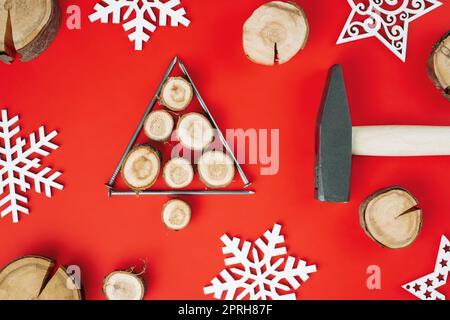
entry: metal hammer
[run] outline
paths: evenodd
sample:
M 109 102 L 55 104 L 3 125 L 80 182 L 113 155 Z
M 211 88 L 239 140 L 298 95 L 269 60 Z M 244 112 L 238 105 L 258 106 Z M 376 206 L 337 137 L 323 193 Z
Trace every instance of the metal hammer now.
M 425 156 L 450 155 L 450 127 L 416 126 L 370 126 L 352 127 L 346 91 L 342 69 L 340 65 L 335 65 L 331 69 L 318 118 L 316 129 L 315 187 L 316 197 L 319 201 L 328 202 L 348 202 L 350 197 L 350 183 L 352 155 L 378 156 Z

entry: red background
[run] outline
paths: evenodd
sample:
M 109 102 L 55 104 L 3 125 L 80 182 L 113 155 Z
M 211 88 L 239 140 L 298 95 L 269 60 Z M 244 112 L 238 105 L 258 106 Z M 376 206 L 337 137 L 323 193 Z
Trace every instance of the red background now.
M 315 121 L 329 67 L 337 62 L 344 66 L 353 124 L 415 124 L 446 125 L 450 123 L 450 103 L 441 97 L 427 78 L 425 64 L 433 43 L 449 29 L 450 7 L 447 3 L 410 24 L 407 62 L 403 63 L 375 38 L 339 45 L 335 43 L 351 9 L 344 0 L 297 0 L 308 16 L 311 32 L 307 48 L 287 64 L 271 68 L 254 64 L 246 59 L 241 46 L 242 25 L 254 9 L 265 1 L 237 1 L 182 1 L 192 22 L 189 28 L 159 28 L 141 52 L 136 52 L 120 25 L 91 24 L 87 19 L 95 1 L 65 1 L 61 2 L 63 13 L 69 4 L 79 4 L 82 10 L 82 30 L 68 30 L 64 24 L 55 41 L 45 53 L 30 63 L 0 64 L 0 106 L 21 117 L 22 130 L 27 134 L 42 124 L 61 133 L 56 140 L 62 147 L 43 162 L 63 171 L 64 191 L 55 191 L 52 200 L 29 192 L 30 216 L 22 216 L 20 224 L 13 224 L 9 217 L 0 220 L 0 266 L 26 253 L 50 256 L 62 264 L 79 264 L 87 299 L 101 299 L 102 278 L 112 270 L 138 264 L 140 259 L 148 259 L 148 299 L 204 299 L 202 288 L 223 269 L 220 237 L 224 232 L 253 241 L 275 223 L 282 223 L 290 254 L 318 265 L 318 271 L 298 291 L 299 299 L 415 299 L 400 286 L 432 271 L 441 235 L 450 235 L 449 200 L 450 159 L 443 157 L 397 159 L 354 157 L 351 202 L 347 204 L 325 204 L 314 201 L 314 133 Z M 109 178 L 173 55 L 180 55 L 221 128 L 280 128 L 280 172 L 274 176 L 260 176 L 258 164 L 244 166 L 257 192 L 253 197 L 194 197 L 188 199 L 194 209 L 193 221 L 186 230 L 176 233 L 168 231 L 160 221 L 160 210 L 167 197 L 143 198 L 108 198 L 104 184 Z M 420 201 L 424 216 L 423 230 L 415 243 L 406 249 L 396 251 L 380 248 L 368 238 L 358 224 L 358 206 L 365 197 L 377 189 L 398 184 L 411 190 Z M 366 268 L 373 264 L 380 265 L 382 273 L 382 289 L 369 291 L 366 286 Z

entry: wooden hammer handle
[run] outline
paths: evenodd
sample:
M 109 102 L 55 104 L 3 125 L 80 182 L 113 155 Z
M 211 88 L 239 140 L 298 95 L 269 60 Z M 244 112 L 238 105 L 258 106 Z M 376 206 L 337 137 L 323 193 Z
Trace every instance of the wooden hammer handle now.
M 354 155 L 377 156 L 437 156 L 450 155 L 450 127 L 434 126 L 361 126 L 357 127 L 353 127 L 352 142 L 352 152 Z

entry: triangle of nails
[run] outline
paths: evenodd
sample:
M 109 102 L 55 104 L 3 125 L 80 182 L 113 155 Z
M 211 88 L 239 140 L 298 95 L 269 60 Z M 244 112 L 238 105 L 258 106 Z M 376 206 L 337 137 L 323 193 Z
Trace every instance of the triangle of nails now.
M 109 196 L 127 196 L 142 195 L 146 196 L 165 195 L 250 195 L 255 193 L 254 191 L 245 189 L 251 184 L 222 133 L 191 78 L 188 73 L 183 63 L 178 57 L 174 57 L 169 66 L 157 90 L 138 125 L 115 170 L 111 178 L 107 184 Z M 199 102 L 200 106 L 218 134 L 218 136 L 225 148 L 227 153 L 232 159 L 244 185 L 244 189 L 241 190 L 156 190 L 135 191 L 131 190 L 118 190 L 113 187 L 123 164 L 128 154 L 133 147 L 144 125 L 145 120 L 152 110 L 155 105 L 162 90 L 164 84 L 177 64 L 188 82 L 192 85 L 194 93 Z

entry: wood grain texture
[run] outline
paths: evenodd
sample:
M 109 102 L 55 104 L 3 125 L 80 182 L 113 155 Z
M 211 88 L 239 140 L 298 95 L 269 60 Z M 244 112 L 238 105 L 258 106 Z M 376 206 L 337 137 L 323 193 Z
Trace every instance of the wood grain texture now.
M 53 275 L 54 262 L 50 259 L 39 256 L 26 256 L 17 259 L 10 263 L 0 271 L 0 300 L 82 300 L 81 288 L 78 288 L 73 280 L 69 275 L 64 267 L 59 267 L 57 271 Z
M 427 70 L 430 78 L 438 89 L 442 91 L 443 96 L 450 100 L 450 30 L 435 44 L 428 60 L 427 65 Z
M 429 126 L 362 126 L 358 127 L 353 127 L 353 133 L 352 152 L 354 155 L 375 156 L 437 156 L 450 155 L 450 127 L 437 126 L 433 127 Z
M 32 60 L 45 51 L 54 39 L 59 30 L 61 22 L 61 17 L 59 5 L 57 0 L 36 0 L 32 1 L 20 0 L 0 0 L 0 55 L 4 56 L 2 60 L 9 64 L 15 57 L 15 53 L 19 54 L 20 60 L 24 62 Z
M 418 201 L 410 192 L 400 187 L 390 187 L 376 192 L 368 197 L 361 205 L 359 210 L 360 224 L 368 236 L 383 247 L 394 249 L 400 249 L 411 245 L 416 239 L 422 227 L 422 210 L 418 208 Z

